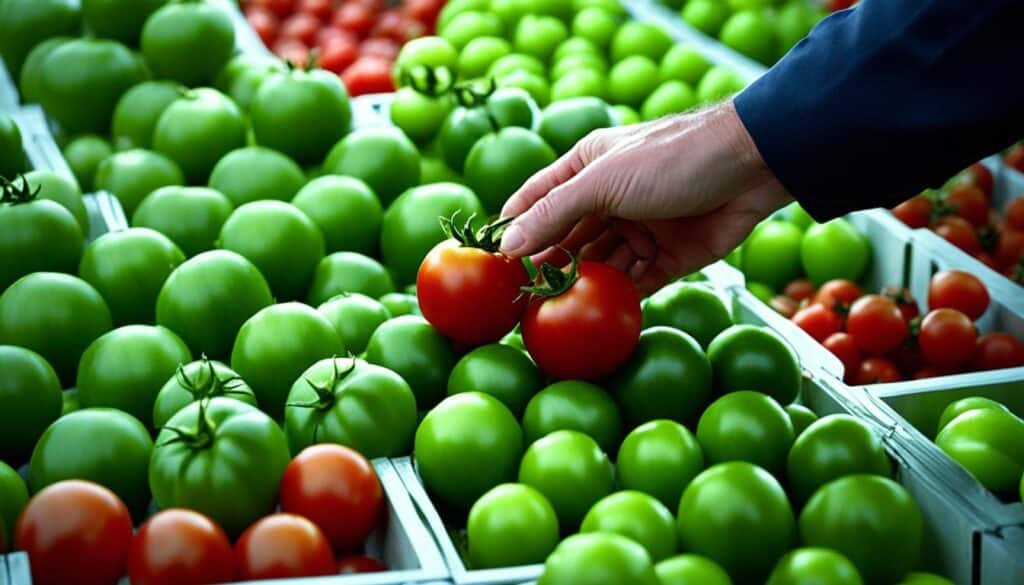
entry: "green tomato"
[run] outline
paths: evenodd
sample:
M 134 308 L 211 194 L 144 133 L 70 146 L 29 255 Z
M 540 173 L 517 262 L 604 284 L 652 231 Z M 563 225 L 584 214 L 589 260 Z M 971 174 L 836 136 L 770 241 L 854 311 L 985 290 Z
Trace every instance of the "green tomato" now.
M 634 55 L 625 58 L 614 65 L 609 73 L 608 86 L 609 98 L 615 103 L 638 107 L 657 88 L 659 81 L 658 67 L 655 61 L 648 57 L 641 55 Z
M 831 549 L 847 557 L 856 567 L 866 583 L 894 583 L 917 565 L 922 545 L 923 520 L 913 497 L 901 486 L 890 479 L 873 475 L 852 475 L 829 482 L 817 491 L 801 512 L 799 522 L 802 543 L 806 546 Z
M 398 317 L 406 315 L 421 315 L 418 305 L 418 301 L 415 295 L 397 292 L 392 292 L 382 296 L 377 300 L 388 310 L 392 317 Z
M 598 86 L 602 93 L 598 96 L 603 96 L 606 89 L 605 77 L 607 73 L 608 67 L 607 61 L 601 55 L 592 53 L 581 52 L 567 55 L 554 61 L 550 74 L 551 78 L 557 82 L 577 71 L 577 70 L 584 69 L 602 76 L 602 83 Z
M 798 277 L 804 272 L 801 263 L 801 244 L 805 234 L 794 224 L 784 221 L 769 220 L 758 225 L 751 234 L 744 245 L 744 254 L 742 260 L 742 269 L 746 277 L 751 280 L 764 283 L 776 289 L 781 289 L 785 284 Z
M 759 582 L 767 576 L 780 557 L 789 549 L 796 538 L 796 523 L 784 490 L 775 478 L 766 471 L 750 463 L 736 461 L 711 466 L 695 478 L 685 490 L 678 508 L 678 528 L 680 532 L 682 549 L 707 557 L 720 565 L 738 582 Z
M 235 537 L 256 520 L 273 512 L 277 506 L 279 483 L 290 458 L 284 433 L 274 420 L 253 407 L 236 400 L 216 396 L 208 402 L 195 402 L 175 414 L 158 436 L 149 466 L 149 482 L 158 508 L 187 508 L 205 514 L 222 527 L 231 537 Z M 173 440 L 184 435 L 188 440 Z
M 437 331 L 423 317 L 408 315 L 394 318 L 379 326 L 370 337 L 366 349 L 365 356 L 367 361 L 387 368 L 399 374 L 412 388 L 419 410 L 429 410 L 444 397 L 446 383 L 458 358 L 450 341 Z
M 631 56 L 642 56 L 659 62 L 673 44 L 672 39 L 666 31 L 656 24 L 636 21 L 628 21 L 620 26 L 612 39 L 610 53 L 612 62 L 617 63 Z
M 817 224 L 809 227 L 803 237 L 800 256 L 806 274 L 815 284 L 819 285 L 829 280 L 842 278 L 857 281 L 863 276 L 871 260 L 872 254 L 871 244 L 867 237 L 845 219 L 840 218 L 821 224 Z
M 658 326 L 672 327 L 690 335 L 699 343 L 702 348 L 706 348 L 717 335 L 732 325 L 732 319 L 728 309 L 720 298 L 709 288 L 700 284 L 677 282 L 663 288 L 648 298 L 643 310 L 643 328 Z
M 72 171 L 78 184 L 88 192 L 93 191 L 94 178 L 99 163 L 113 153 L 110 143 L 104 138 L 94 135 L 82 135 L 68 143 L 63 149 L 63 155 Z
M 551 87 L 551 101 L 555 103 L 574 98 L 591 96 L 602 98 L 606 95 L 605 82 L 605 77 L 601 72 L 588 68 L 579 68 L 559 76 Z
M 585 516 L 580 529 L 580 533 L 599 532 L 620 534 L 644 546 L 654 563 L 667 558 L 676 553 L 678 539 L 673 515 L 664 505 L 652 496 L 636 491 L 626 490 L 607 496 L 596 503 Z
M 469 392 L 450 396 L 428 412 L 415 433 L 414 459 L 420 476 L 428 490 L 446 505 L 462 510 L 469 509 L 478 498 L 493 488 L 514 479 L 523 449 L 521 430 L 514 416 L 496 399 L 481 393 Z
M 317 310 L 331 322 L 347 350 L 354 354 L 360 354 L 364 351 L 373 332 L 382 324 L 393 317 L 391 312 L 380 302 L 368 296 L 358 293 L 342 293 L 319 305 Z
M 262 309 L 246 321 L 239 331 L 231 353 L 231 366 L 252 388 L 261 409 L 276 420 L 282 419 L 290 389 L 308 368 L 320 360 L 344 354 L 345 350 L 332 324 L 318 312 L 304 304 L 293 302 L 273 305 Z
M 498 88 L 519 88 L 527 91 L 536 103 L 542 107 L 547 105 L 550 101 L 550 86 L 547 79 L 542 75 L 533 73 L 523 70 L 519 70 L 502 76 L 497 79 L 497 84 Z
M 324 258 L 325 248 L 323 236 L 317 225 L 296 207 L 288 203 L 272 200 L 263 200 L 241 205 L 228 218 L 221 229 L 219 240 L 220 247 L 237 253 L 251 261 L 265 277 L 275 298 L 279 300 L 292 300 L 304 298 L 309 290 L 319 263 Z
M 461 358 L 453 368 L 447 382 L 447 392 L 449 396 L 463 392 L 479 392 L 491 395 L 499 400 L 518 418 L 522 417 L 527 404 L 543 385 L 543 377 L 539 370 L 526 354 L 519 350 L 505 345 L 491 344 L 476 348 Z M 527 434 L 527 441 L 531 438 L 528 430 L 524 428 Z M 524 427 L 528 426 L 524 419 Z
M 74 37 L 60 36 L 46 39 L 34 46 L 25 59 L 18 80 L 18 87 L 23 103 L 40 103 L 42 92 L 43 63 L 55 49 Z
M 717 65 L 709 69 L 701 79 L 697 87 L 697 96 L 701 103 L 711 103 L 719 101 L 740 91 L 746 86 L 745 81 L 734 71 L 726 66 Z
M 312 284 L 309 288 L 308 300 L 311 305 L 320 305 L 342 293 L 359 293 L 376 298 L 395 291 L 394 281 L 386 268 L 374 259 L 355 252 L 336 252 L 322 259 L 317 266 L 313 278 Z
M 628 583 L 632 585 L 659 585 L 649 554 L 641 545 L 621 535 L 605 533 L 590 533 L 571 536 L 563 541 L 546 561 L 543 573 L 538 581 L 538 585 L 616 585 Z
M 438 30 L 446 26 L 456 16 L 464 12 L 481 10 L 485 11 L 490 9 L 493 0 L 450 0 L 441 10 L 437 23 Z
M 702 556 L 691 554 L 684 554 L 661 561 L 655 567 L 655 571 L 662 585 L 689 585 L 693 584 L 708 585 L 733 585 L 729 575 L 718 564 Z
M 644 424 L 633 430 L 622 443 L 616 464 L 619 486 L 624 489 L 634 490 L 649 494 L 671 509 L 678 506 L 683 491 L 704 468 L 704 458 L 699 443 L 689 430 L 675 421 L 655 420 Z
M 659 71 L 661 81 L 677 80 L 685 83 L 691 87 L 696 87 L 703 77 L 711 67 L 711 63 L 696 49 L 689 44 L 679 43 L 674 45 L 666 52 L 661 61 Z
M 578 431 L 560 429 L 532 443 L 524 454 L 519 468 L 518 481 L 535 488 L 545 495 L 555 509 L 562 533 L 571 533 L 577 529 L 591 506 L 614 491 L 614 473 L 612 465 L 607 456 L 592 438 Z
M 618 124 L 616 125 L 623 126 L 638 123 L 642 121 L 640 115 L 636 110 L 629 106 L 623 105 L 616 105 L 612 107 L 618 119 Z
M 818 420 L 818 416 L 811 410 L 805 406 L 793 403 L 784 407 L 793 425 L 795 438 L 799 438 L 809 426 Z
M 710 401 L 712 386 L 712 369 L 707 357 L 693 338 L 678 330 L 667 327 L 652 327 L 642 332 L 638 346 L 628 361 L 608 382 L 608 388 L 616 397 L 628 426 L 634 426 L 659 418 L 668 418 L 685 423 L 693 423 Z
M 279 152 L 259 146 L 252 146 L 231 151 L 221 158 L 214 167 L 209 178 L 209 186 L 227 196 L 236 207 L 246 203 L 267 199 L 289 201 L 306 182 L 305 176 L 298 164 Z
M 787 2 L 779 9 L 775 29 L 779 44 L 780 56 L 788 51 L 811 32 L 814 27 L 826 14 L 820 7 L 811 4 L 799 2 Z
M 511 44 L 503 38 L 494 36 L 485 36 L 473 39 L 465 46 L 459 55 L 457 68 L 460 77 L 464 79 L 473 79 L 484 77 L 492 64 L 512 51 Z
M 847 558 L 835 551 L 821 548 L 801 548 L 790 552 L 781 559 L 769 577 L 766 585 L 862 585 L 863 582 L 856 568 Z
M 698 104 L 697 96 L 691 87 L 682 81 L 670 80 L 662 83 L 651 93 L 643 103 L 641 112 L 644 120 L 653 120 L 667 115 L 681 113 L 691 109 Z
M 246 126 L 241 113 L 237 106 L 226 96 L 213 89 L 202 88 L 192 90 L 166 108 L 160 116 L 154 129 L 153 148 L 177 163 L 190 183 L 205 183 L 219 160 L 231 151 L 244 146 L 246 141 Z
M 431 141 L 436 136 L 452 107 L 449 99 L 445 97 L 433 97 L 424 94 L 411 87 L 403 87 L 396 92 L 390 105 L 389 114 L 392 122 L 417 144 L 425 144 Z
M 538 171 L 555 162 L 557 154 L 538 134 L 524 128 L 514 126 L 501 129 L 497 133 L 487 135 L 477 141 L 468 154 L 464 172 L 467 183 L 477 195 L 488 213 L 497 214 L 507 199 L 530 177 Z
M 742 390 L 751 390 L 765 393 L 783 405 L 793 402 L 798 395 L 801 383 L 800 367 L 794 352 L 778 335 L 767 329 L 751 325 L 734 325 L 716 336 L 708 348 L 708 356 L 712 364 L 716 389 L 724 393 Z
M 134 417 L 124 412 L 110 408 L 86 408 L 61 417 L 47 429 L 34 449 L 29 467 L 29 483 L 34 494 L 59 481 L 77 479 L 92 481 L 108 488 L 120 498 L 136 517 L 143 517 L 150 501 L 150 491 L 147 481 L 147 470 L 154 444 L 146 428 Z
M 228 355 L 235 337 L 243 323 L 261 309 L 274 303 L 269 287 L 259 270 L 248 260 L 233 252 L 218 250 L 200 254 L 186 261 L 172 272 L 158 295 L 156 309 L 156 322 L 180 335 L 194 355 L 205 355 L 217 359 Z
M 227 12 L 219 7 L 203 2 L 188 3 L 170 3 L 159 9 L 146 20 L 141 32 L 141 50 L 148 66 L 157 78 L 170 79 L 191 87 L 209 85 L 231 57 L 235 44 L 235 34 L 233 25 Z
M 424 185 L 436 183 L 453 182 L 458 183 L 462 181 L 462 177 L 452 169 L 441 158 L 427 157 L 421 157 L 421 176 L 420 185 Z
M 618 409 L 611 397 L 601 388 L 587 382 L 570 380 L 553 383 L 535 395 L 527 405 L 522 419 L 526 443 L 530 444 L 556 431 L 569 430 L 581 432 L 592 438 L 607 453 L 614 452 L 623 431 Z
M 26 459 L 36 442 L 50 424 L 61 415 L 61 385 L 56 373 L 43 357 L 31 350 L 10 345 L 0 345 L 0 371 L 4 372 L 0 387 L 0 459 L 18 464 Z M 7 520 L 4 500 L 0 497 L 0 519 Z M 0 496 L 4 495 L 3 484 L 5 480 L 3 476 L 4 466 L 0 465 Z
M 82 408 L 79 398 L 78 391 L 77 389 L 70 389 L 62 392 L 62 401 L 61 416 L 75 412 Z
M 747 281 L 745 288 L 759 300 L 767 305 L 774 298 L 776 293 L 772 287 L 756 281 Z
M 48 272 L 36 272 L 19 279 L 0 295 L 0 344 L 19 346 L 37 352 L 53 367 L 65 387 L 73 386 L 77 365 L 87 346 L 112 327 L 111 314 L 99 292 L 86 282 L 70 275 Z
M 519 71 L 527 72 L 539 76 L 543 76 L 547 73 L 545 64 L 534 56 L 517 53 L 512 53 L 496 60 L 487 71 L 486 77 L 499 79 Z
M 585 38 L 603 49 L 609 48 L 618 26 L 615 15 L 603 9 L 594 7 L 584 9 L 576 13 L 571 26 L 572 34 L 577 37 Z
M 459 52 L 448 40 L 439 36 L 425 36 L 408 41 L 401 49 L 395 61 L 393 75 L 396 87 L 402 87 L 406 81 L 405 74 L 420 66 L 436 69 L 445 68 L 454 74 L 459 60 Z
M 145 228 L 132 228 L 105 234 L 86 247 L 79 269 L 79 276 L 100 292 L 109 307 L 115 324 L 142 323 L 154 323 L 156 300 L 159 292 L 170 273 L 185 260 L 185 256 L 173 242 L 161 233 Z
M 981 484 L 991 491 L 1000 494 L 1011 494 L 1019 486 L 1018 482 L 1024 471 L 1024 421 L 1007 411 L 991 408 L 983 408 L 965 412 L 948 423 L 938 435 L 935 441 L 939 448 L 969 471 Z
M 580 140 L 592 131 L 601 128 L 611 127 L 613 123 L 606 104 L 599 99 L 591 97 L 579 97 L 565 100 L 551 104 L 543 110 L 538 131 L 541 137 L 554 148 L 558 155 L 566 153 Z
M 955 401 L 949 404 L 941 413 L 936 434 L 940 432 L 951 422 L 962 414 L 973 410 L 984 409 L 992 409 L 1010 412 L 1005 405 L 997 401 L 982 397 L 974 396 Z
M 97 36 L 115 39 L 130 45 L 137 44 L 144 24 L 151 14 L 152 14 L 169 0 L 82 0 L 81 7 L 83 21 L 87 28 Z
M 438 36 L 447 41 L 456 52 L 462 50 L 472 39 L 484 36 L 504 36 L 504 24 L 499 16 L 488 11 L 480 11 L 472 10 L 460 13 L 444 24 L 439 24 L 437 30 Z
M 315 443 L 336 443 L 350 447 L 368 458 L 405 456 L 409 454 L 417 421 L 416 400 L 408 384 L 397 374 L 387 369 L 359 360 L 346 358 L 328 358 L 315 363 L 294 382 L 288 395 L 285 410 L 284 428 L 292 455 Z
M 485 493 L 471 508 L 467 524 L 467 536 L 470 561 L 473 569 L 483 569 L 529 565 L 542 563 L 555 548 L 559 540 L 558 520 L 551 505 L 541 493 L 530 486 L 519 484 L 502 484 Z
M 264 82 L 275 74 L 287 72 L 287 66 L 275 56 L 246 53 L 238 53 L 230 60 L 221 71 L 214 82 L 214 87 L 232 99 L 243 112 L 250 112 L 252 102 Z
M 215 190 L 203 187 L 166 186 L 157 189 L 144 198 L 131 217 L 131 226 L 149 228 L 165 235 L 172 241 L 189 257 L 214 249 L 216 241 L 224 224 L 233 211 L 233 206 L 226 196 Z
M 152 414 L 153 428 L 161 430 L 176 413 L 193 402 L 219 396 L 241 401 L 252 406 L 258 406 L 253 391 L 236 372 L 221 362 L 211 360 L 205 358 L 180 366 L 159 390 L 154 405 Z
M 24 180 L 32 191 L 38 190 L 37 199 L 50 200 L 59 204 L 69 211 L 76 221 L 83 235 L 89 234 L 89 224 L 88 217 L 82 197 L 82 192 L 78 184 L 67 176 L 48 169 L 37 169 L 23 175 Z M 56 237 L 55 233 L 50 237 Z M 72 240 L 76 239 L 72 236 Z
M 872 474 L 887 477 L 891 474 L 891 464 L 881 441 L 866 424 L 851 416 L 842 414 L 823 417 L 809 426 L 794 443 L 789 453 L 787 465 L 789 485 L 795 501 L 804 502 L 819 488 L 831 481 L 847 475 L 860 474 Z
M 77 375 L 77 386 L 81 403 L 85 407 L 106 407 L 119 409 L 142 421 L 150 421 L 157 395 L 165 382 L 176 372 L 179 366 L 191 361 L 192 357 L 188 348 L 178 336 L 166 328 L 142 325 L 128 325 L 106 333 L 89 345 L 82 356 Z
M 76 133 L 88 132 L 102 134 L 109 131 L 113 112 L 118 100 L 125 91 L 145 78 L 144 68 L 137 56 L 122 44 L 107 40 L 83 38 L 69 41 L 57 47 L 46 57 L 41 66 L 40 102 L 50 116 L 54 118 L 65 131 Z
M 0 112 L 0 176 L 12 181 L 16 175 L 27 170 L 27 165 L 22 136 L 19 128 L 11 116 L 6 113 Z
M 941 576 L 930 573 L 918 572 L 913 572 L 906 575 L 897 585 L 954 585 L 952 581 Z
M 605 59 L 605 51 L 591 40 L 581 37 L 572 36 L 566 39 L 559 44 L 551 56 L 551 64 L 555 65 L 564 60 L 570 57 L 577 56 L 587 56 L 599 59 L 604 64 L 604 70 L 607 70 L 607 62 Z
M 337 144 L 328 155 L 323 167 L 330 173 L 350 176 L 363 180 L 380 199 L 386 207 L 405 191 L 419 183 L 420 157 L 415 145 L 398 128 L 382 127 L 361 129 L 350 134 Z
M 722 43 L 738 52 L 758 61 L 764 64 L 772 64 L 777 60 L 780 54 L 780 42 L 777 36 L 775 24 L 762 10 L 742 10 L 731 15 L 723 25 L 719 37 Z
M 435 183 L 409 189 L 390 205 L 383 216 L 381 234 L 381 250 L 384 263 L 394 271 L 396 282 L 402 285 L 415 282 L 417 272 L 423 259 L 432 248 L 446 238 L 437 218 L 450 217 L 458 210 L 465 219 L 475 214 L 479 217 L 485 216 L 483 207 L 474 192 L 465 186 L 452 183 Z
M 794 433 L 791 421 L 783 408 L 770 397 L 759 392 L 737 391 L 723 396 L 710 405 L 701 417 L 697 429 L 697 438 L 709 465 L 731 461 L 746 461 L 779 475 L 786 468 L 786 457 L 794 441 Z
M 816 223 L 814 219 L 801 207 L 799 203 L 794 201 L 783 208 L 780 212 L 786 220 L 795 225 L 804 231 Z
M 522 17 L 517 24 L 513 37 L 513 46 L 516 52 L 534 56 L 544 62 L 548 62 L 558 45 L 569 37 L 569 32 L 565 24 L 556 17 L 527 14 Z
M 162 187 L 184 185 L 185 177 L 175 162 L 163 154 L 146 150 L 136 149 L 114 153 L 99 164 L 95 177 L 95 187 L 99 190 L 108 191 L 117 197 L 127 215 L 131 215 L 147 195 Z
M 18 78 L 22 65 L 31 49 L 47 38 L 60 35 L 70 35 L 78 33 L 81 21 L 79 2 L 72 0 L 34 0 L 32 1 L 6 1 L 0 4 L 0 55 L 14 79 Z M 8 526 L 12 531 L 14 526 Z
M 457 107 L 448 115 L 439 132 L 438 141 L 444 161 L 454 170 L 460 172 L 464 169 L 466 158 L 476 141 L 493 131 L 492 123 L 485 108 L 479 107 L 469 108 Z
M 171 81 L 147 81 L 134 86 L 123 94 L 117 103 L 113 113 L 112 128 L 112 136 L 115 146 L 120 150 L 135 148 L 151 148 L 155 126 L 162 113 L 182 95 L 182 87 Z
M 719 32 L 731 13 L 728 3 L 717 0 L 688 0 L 685 4 L 681 13 L 683 20 L 700 31 L 710 36 L 717 36 Z
M 0 460 L 0 524 L 4 525 L 6 529 L 0 529 L 0 536 L 6 537 L 8 542 L 13 543 L 13 536 L 17 519 L 28 501 L 29 497 L 27 487 L 21 477 L 12 467 Z
M 255 141 L 259 144 L 279 151 L 303 165 L 319 163 L 337 142 L 341 140 L 351 123 L 351 107 L 345 86 L 335 74 L 321 70 L 306 71 L 292 70 L 271 75 L 259 88 L 250 105 L 250 113 Z M 334 165 L 325 164 L 325 168 L 331 169 Z
M 534 126 L 534 112 L 537 108 L 537 104 L 528 92 L 521 88 L 507 87 L 497 89 L 487 98 L 486 108 L 491 118 L 499 128 L 514 126 L 530 129 Z

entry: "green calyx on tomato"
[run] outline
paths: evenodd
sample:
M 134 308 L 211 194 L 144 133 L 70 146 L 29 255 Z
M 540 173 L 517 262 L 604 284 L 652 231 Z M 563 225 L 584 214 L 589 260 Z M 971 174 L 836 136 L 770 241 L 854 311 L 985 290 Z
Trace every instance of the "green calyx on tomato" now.
M 210 399 L 218 395 L 242 401 L 253 406 L 257 406 L 256 398 L 252 390 L 238 374 L 222 363 L 211 360 L 204 355 L 198 361 L 187 364 L 179 365 L 175 374 L 161 389 L 157 396 L 153 411 L 153 422 L 156 429 L 162 428 L 173 415 L 190 403 Z
M 510 217 L 487 224 L 479 228 L 475 228 L 474 224 L 477 214 L 472 212 L 463 224 L 459 225 L 456 221 L 462 210 L 457 210 L 449 217 L 443 217 L 439 218 L 442 230 L 447 237 L 456 240 L 461 246 L 479 249 L 493 253 L 498 251 L 504 229 L 515 219 Z

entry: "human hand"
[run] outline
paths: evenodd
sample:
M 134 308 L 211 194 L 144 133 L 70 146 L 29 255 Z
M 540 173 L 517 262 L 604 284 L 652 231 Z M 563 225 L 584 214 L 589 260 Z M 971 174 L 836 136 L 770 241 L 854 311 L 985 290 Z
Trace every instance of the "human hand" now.
M 505 204 L 501 216 L 516 218 L 504 233 L 500 251 L 514 257 L 535 255 L 534 262 L 549 261 L 558 257 L 555 245 L 577 255 L 580 259 L 603 261 L 629 274 L 642 294 L 650 294 L 668 282 L 724 257 L 741 243 L 759 221 L 792 199 L 766 166 L 730 101 L 702 111 L 623 127 L 594 131 L 549 167 L 532 176 Z

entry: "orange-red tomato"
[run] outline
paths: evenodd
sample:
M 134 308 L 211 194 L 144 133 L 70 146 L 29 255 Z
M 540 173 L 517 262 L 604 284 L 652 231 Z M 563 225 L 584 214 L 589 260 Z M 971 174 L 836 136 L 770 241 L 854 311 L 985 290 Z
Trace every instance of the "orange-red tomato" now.
M 336 572 L 337 566 L 329 543 L 318 527 L 306 518 L 291 514 L 274 514 L 257 521 L 242 534 L 235 546 L 235 557 L 239 575 L 243 579 L 260 579 L 304 577 L 330 575 Z
M 128 575 L 132 585 L 201 585 L 213 583 L 226 583 L 235 580 L 235 562 L 231 544 L 222 528 L 209 518 L 197 512 L 183 509 L 170 509 L 158 513 L 141 526 L 133 540 L 128 565 Z

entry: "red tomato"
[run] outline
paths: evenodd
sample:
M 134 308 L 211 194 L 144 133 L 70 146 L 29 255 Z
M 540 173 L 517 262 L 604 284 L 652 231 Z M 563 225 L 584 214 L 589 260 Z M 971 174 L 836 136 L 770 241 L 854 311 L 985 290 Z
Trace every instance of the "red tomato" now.
M 359 547 L 377 526 L 382 517 L 384 506 L 381 486 L 372 464 L 364 457 L 350 448 L 334 444 L 319 444 L 307 448 L 298 454 L 287 467 L 282 477 L 280 501 L 282 511 L 302 516 L 310 520 L 320 528 L 335 550 L 344 551 Z
M 951 372 L 944 371 L 937 368 L 926 367 L 917 371 L 912 378 L 918 380 L 938 377 L 950 374 Z
M 304 44 L 297 40 L 280 40 L 273 46 L 273 52 L 287 62 L 298 67 L 303 67 L 309 61 L 310 53 L 310 49 Z
M 990 198 L 994 188 L 994 178 L 992 172 L 982 162 L 977 162 L 965 169 L 964 173 L 970 183 L 979 188 L 985 194 L 987 198 Z
M 860 351 L 853 337 L 847 333 L 843 332 L 834 333 L 824 340 L 823 345 L 827 349 L 841 361 L 844 367 L 845 377 L 846 381 L 852 381 L 859 369 L 862 358 Z
M 391 61 L 373 56 L 362 56 L 344 71 L 341 77 L 351 96 L 355 96 L 374 93 L 386 93 L 395 91 L 394 82 L 391 71 Z
M 390 61 L 394 61 L 400 50 L 400 45 L 396 42 L 390 39 L 384 38 L 371 38 L 362 42 L 359 46 L 359 54 L 371 57 L 378 57 Z
M 1011 335 L 1006 333 L 989 333 L 978 338 L 971 366 L 972 370 L 981 371 L 1024 366 L 1024 345 Z
M 793 318 L 797 312 L 799 307 L 796 301 L 789 297 L 784 295 L 776 295 L 770 302 L 770 306 L 777 312 L 787 318 Z
M 407 0 L 404 4 L 403 9 L 405 13 L 422 23 L 432 30 L 436 23 L 440 12 L 445 4 L 445 0 Z
M 375 11 L 362 3 L 354 2 L 345 2 L 335 13 L 331 24 L 335 27 L 355 34 L 361 38 L 366 36 L 375 24 Z
M 33 582 L 37 585 L 109 585 L 117 582 L 124 572 L 132 537 L 132 524 L 130 515 L 125 505 L 113 492 L 95 483 L 77 480 L 69 480 L 55 483 L 38 492 L 27 504 L 17 521 L 14 537 L 14 548 L 29 553 Z
M 816 288 L 813 282 L 805 278 L 800 278 L 792 281 L 784 287 L 783 294 L 788 297 L 799 303 L 803 301 L 812 299 L 816 292 Z
M 359 4 L 368 9 L 375 15 L 383 10 L 389 2 L 389 0 L 348 0 L 349 3 Z
M 988 198 L 982 190 L 973 185 L 961 183 L 952 187 L 950 191 L 945 198 L 945 203 L 949 205 L 958 216 L 965 219 L 977 228 L 987 225 L 989 217 L 989 207 Z
M 337 37 L 320 45 L 321 49 L 318 61 L 321 68 L 330 71 L 334 73 L 339 74 L 351 65 L 358 57 L 358 47 L 355 41 L 342 37 Z M 336 29 L 325 29 L 328 30 L 338 30 Z
M 999 231 L 999 236 L 995 251 L 995 261 L 1001 268 L 1005 269 L 1017 264 L 1024 259 L 1024 230 L 1018 230 L 1005 227 Z
M 1024 230 L 1024 196 L 1019 196 L 1012 200 L 1008 205 L 1006 209 L 1006 225 L 1011 228 L 1017 230 Z
M 277 39 L 279 22 L 272 12 L 264 8 L 259 7 L 255 7 L 246 11 L 246 19 L 265 45 L 269 47 L 273 45 Z
M 984 284 L 976 277 L 971 274 L 957 270 L 950 270 L 937 273 L 931 279 L 928 290 L 928 309 L 950 308 L 955 309 L 963 313 L 973 320 L 980 318 L 985 312 L 990 302 L 989 294 Z
M 859 385 L 864 385 L 882 383 L 890 383 L 897 382 L 902 380 L 901 374 L 895 365 L 889 359 L 878 357 L 871 357 L 862 361 L 854 379 L 854 384 Z
M 410 40 L 424 35 L 427 29 L 426 25 L 402 12 L 390 10 L 382 13 L 371 32 L 371 36 L 391 39 L 399 43 L 404 43 Z
M 283 22 L 279 33 L 282 40 L 297 40 L 307 47 L 315 45 L 317 41 L 317 36 L 320 26 L 319 20 L 315 17 L 307 13 L 300 12 L 295 14 L 284 21 Z
M 981 252 L 974 257 L 986 266 L 993 270 L 999 271 L 999 266 L 994 257 L 990 253 L 986 252 Z
M 253 5 L 264 8 L 268 10 L 280 18 L 284 18 L 295 12 L 296 0 L 254 0 Z
M 235 558 L 241 579 L 261 579 L 317 576 L 334 574 L 337 567 L 329 544 L 325 536 L 315 524 L 306 518 L 292 514 L 279 513 L 262 518 L 247 529 L 235 544 Z
M 977 332 L 973 322 L 961 312 L 954 309 L 943 308 L 930 311 L 922 321 L 918 341 L 922 356 L 926 364 L 933 367 L 959 371 L 970 362 L 974 354 L 977 337 Z
M 918 195 L 898 205 L 892 209 L 892 213 L 901 221 L 909 227 L 914 228 L 922 228 L 929 226 L 931 213 L 933 209 L 933 205 L 930 199 L 922 195 Z
M 923 361 L 916 343 L 913 339 L 908 338 L 908 342 L 902 344 L 897 348 L 885 356 L 895 365 L 901 373 L 908 375 L 912 373 L 917 372 L 924 367 Z
M 969 254 L 974 255 L 982 251 L 981 244 L 974 226 L 966 220 L 957 216 L 948 216 L 943 218 L 935 225 L 934 230 L 936 233 L 957 247 Z
M 847 319 L 847 332 L 853 336 L 859 348 L 866 354 L 875 355 L 885 354 L 899 347 L 909 335 L 908 325 L 898 307 L 892 300 L 880 295 L 867 295 L 854 302 Z
M 339 559 L 337 570 L 338 574 L 356 574 L 388 571 L 388 568 L 383 563 L 376 559 L 362 555 L 354 555 L 345 557 Z
M 128 575 L 132 585 L 202 585 L 210 583 L 226 583 L 236 578 L 234 560 L 231 544 L 221 527 L 205 516 L 195 511 L 180 509 L 169 509 L 156 514 L 141 527 L 133 539 L 128 564 Z
M 841 313 L 846 312 L 855 300 L 861 297 L 863 293 L 858 285 L 850 280 L 840 279 L 835 279 L 827 282 L 823 284 L 815 295 L 812 302 L 816 304 L 821 304 L 828 308 Z
M 885 287 L 881 295 L 894 301 L 908 324 L 920 315 L 920 309 L 910 290 L 906 288 L 890 287 Z
M 611 374 L 626 362 L 638 344 L 641 327 L 641 314 L 639 294 L 627 275 L 603 263 L 584 261 L 578 264 L 578 277 L 573 281 L 571 267 L 568 274 L 547 265 L 542 266 L 542 273 L 547 282 L 555 291 L 564 290 L 561 294 L 549 297 L 536 295 L 529 302 L 521 324 L 524 345 L 533 359 L 544 372 L 556 378 L 593 380 Z M 567 290 L 557 279 L 569 279 Z
M 1019 144 L 1011 148 L 1006 154 L 1004 158 L 1004 163 L 1018 171 L 1024 172 L 1024 144 Z
M 842 318 L 834 311 L 821 304 L 811 304 L 797 312 L 792 319 L 795 324 L 806 332 L 817 341 L 822 342 L 831 335 L 842 331 Z
M 331 18 L 334 8 L 331 0 L 300 0 L 298 10 L 311 15 L 321 21 L 325 21 Z

